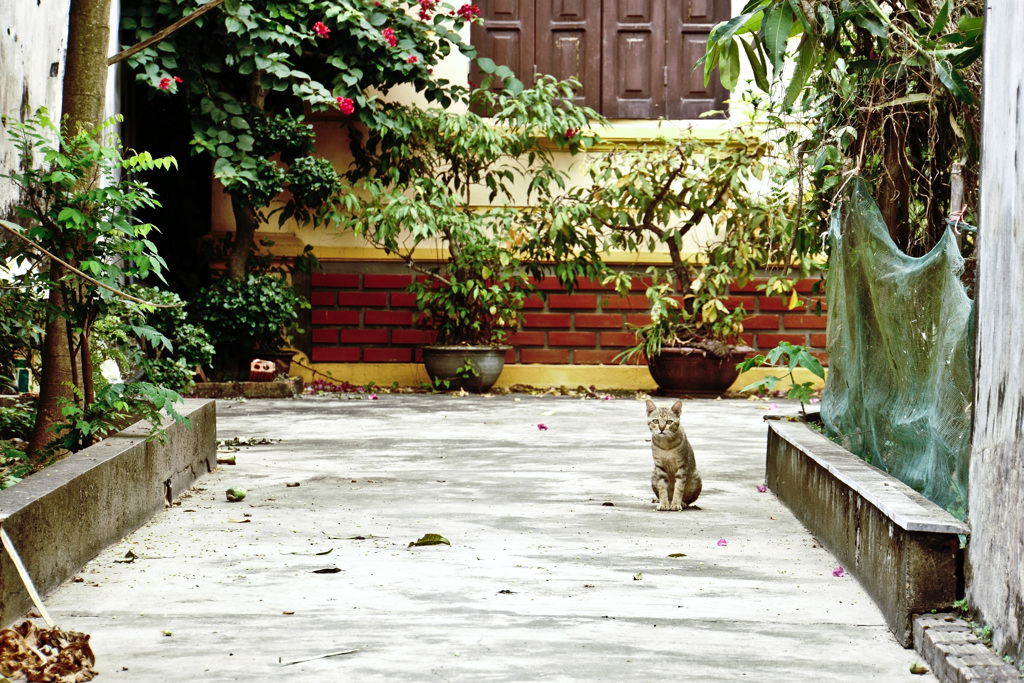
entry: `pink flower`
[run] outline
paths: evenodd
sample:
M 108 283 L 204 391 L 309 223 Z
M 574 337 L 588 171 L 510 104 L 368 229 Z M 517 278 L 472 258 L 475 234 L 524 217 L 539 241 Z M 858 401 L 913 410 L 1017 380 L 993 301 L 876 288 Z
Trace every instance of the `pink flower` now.
M 407 58 L 406 62 L 409 64 L 415 64 L 418 60 L 417 56 L 415 55 L 411 55 Z
M 763 493 L 767 491 L 767 486 L 763 485 L 757 485 L 757 490 L 759 493 Z
M 727 546 L 727 542 L 726 539 L 722 538 L 717 541 L 717 545 L 721 547 Z
M 171 86 L 172 79 L 169 77 L 163 77 L 160 81 L 158 87 L 163 90 L 169 90 Z
M 336 101 L 339 109 L 343 115 L 351 115 L 354 111 L 354 103 L 352 99 L 340 96 L 337 96 Z
M 455 14 L 460 18 L 466 20 L 471 20 L 480 16 L 481 12 L 480 8 L 476 5 L 467 3 L 460 7 Z
M 540 431 L 544 431 L 548 430 L 548 427 L 546 425 L 542 424 L 538 424 L 537 426 Z
M 382 30 L 382 35 L 391 47 L 395 47 L 397 44 L 397 39 L 394 30 L 389 27 Z
M 178 76 L 174 76 L 173 78 L 174 82 L 179 84 L 183 82 L 183 79 Z
M 840 566 L 834 569 L 833 568 L 832 575 L 835 577 L 843 577 L 845 574 L 844 567 Z
M 320 38 L 328 38 L 330 33 L 330 29 L 324 24 L 320 21 L 317 21 L 312 28 L 313 32 L 317 34 Z

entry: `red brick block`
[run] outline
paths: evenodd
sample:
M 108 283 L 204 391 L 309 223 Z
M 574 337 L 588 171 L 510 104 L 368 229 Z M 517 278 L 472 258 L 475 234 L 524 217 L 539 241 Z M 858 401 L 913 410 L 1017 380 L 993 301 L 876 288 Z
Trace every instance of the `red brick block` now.
M 413 322 L 413 313 L 410 311 L 384 311 L 366 310 L 364 316 L 364 323 L 369 326 L 380 325 L 405 326 L 411 326 Z
M 315 288 L 346 288 L 355 289 L 359 287 L 359 276 L 356 274 L 344 274 L 314 273 L 311 277 L 311 285 Z
M 776 315 L 752 315 L 745 318 L 742 323 L 744 328 L 750 330 L 779 330 L 780 326 L 780 317 Z
M 759 290 L 758 287 L 766 284 L 767 280 L 763 279 L 751 279 L 742 288 L 735 280 L 730 285 L 729 290 L 731 294 L 742 293 L 752 293 L 760 291 L 763 291 L 763 288 Z
M 530 328 L 556 328 L 568 329 L 571 324 L 571 315 L 567 313 L 563 314 L 543 313 L 526 313 L 523 317 L 524 319 L 523 326 Z
M 564 291 L 564 288 L 557 277 L 552 276 L 548 276 L 537 279 L 533 278 L 529 279 L 541 290 L 546 292 L 553 291 Z
M 745 346 L 755 347 L 755 342 L 753 334 L 740 334 L 737 339 L 737 343 Z
M 760 349 L 771 349 L 777 346 L 784 341 L 794 345 L 806 346 L 807 342 L 806 338 L 806 334 L 794 333 L 783 334 L 765 333 L 757 333 L 756 338 L 757 342 L 755 346 Z
M 391 332 L 391 340 L 392 344 L 416 345 L 428 345 L 433 343 L 436 339 L 436 332 L 429 330 L 410 330 L 396 329 Z
M 356 311 L 345 311 L 314 309 L 311 313 L 311 317 L 313 325 L 359 325 L 360 312 Z
M 812 347 L 823 348 L 827 348 L 827 334 L 819 333 L 813 333 L 809 335 L 810 339 L 810 344 Z
M 616 295 L 612 295 L 602 299 L 602 310 L 606 311 L 615 310 L 648 310 L 650 305 L 645 295 L 630 295 L 626 297 L 620 297 Z
M 768 312 L 798 311 L 803 309 L 806 304 L 806 300 L 800 299 L 797 308 L 790 309 L 789 304 L 789 297 L 784 297 L 775 296 L 771 297 L 758 297 L 759 312 Z
M 539 295 L 531 295 L 524 300 L 524 309 L 528 309 L 537 310 L 542 309 L 546 306 L 544 301 Z
M 513 348 L 506 351 L 505 364 L 515 364 L 517 361 L 517 349 Z
M 312 360 L 315 362 L 358 362 L 360 359 L 360 353 L 358 348 L 338 348 L 314 347 L 312 350 Z
M 531 332 L 527 331 L 518 331 L 509 337 L 508 343 L 515 346 L 544 346 L 546 342 L 546 332 L 536 331 Z
M 632 278 L 630 289 L 632 291 L 638 291 L 642 292 L 644 291 L 653 284 L 653 278 L 648 277 Z
M 340 337 L 340 342 L 344 344 L 388 344 L 389 330 L 365 329 L 356 329 L 354 330 L 341 330 Z
M 807 278 L 798 281 L 795 286 L 796 291 L 800 293 L 813 293 L 816 284 L 820 282 L 819 293 L 823 295 L 825 291 L 825 285 L 824 281 L 818 278 Z
M 818 359 L 823 366 L 828 367 L 829 363 L 829 357 L 828 353 L 823 351 L 821 352 L 813 351 L 811 355 Z
M 313 329 L 311 335 L 312 342 L 316 343 L 337 344 L 339 336 L 338 330 L 334 328 L 327 328 L 325 329 Z
M 597 340 L 597 335 L 593 332 L 555 332 L 553 331 L 548 333 L 548 345 L 553 346 L 592 347 L 596 346 Z
M 390 304 L 392 308 L 416 308 L 416 297 L 414 294 L 406 292 L 392 292 L 390 295 Z
M 412 283 L 412 275 L 374 274 L 365 274 L 363 277 L 363 285 L 364 289 L 402 289 Z
M 631 332 L 601 332 L 599 338 L 601 348 L 619 348 L 632 346 L 636 344 L 636 340 L 635 335 Z
M 753 312 L 755 307 L 756 298 L 751 296 L 731 296 L 723 298 L 723 301 L 729 310 L 734 310 L 741 306 L 748 312 Z
M 788 315 L 784 316 L 784 324 L 787 330 L 800 329 L 827 329 L 827 317 L 810 314 L 798 314 L 796 315 Z
M 622 329 L 624 325 L 624 320 L 622 314 L 593 314 L 577 313 L 575 317 L 575 326 L 577 329 L 582 328 L 593 328 Z
M 628 325 L 643 326 L 649 324 L 651 321 L 651 316 L 648 314 L 626 314 L 626 321 Z
M 312 291 L 310 298 L 310 302 L 313 307 L 332 307 L 335 305 L 336 295 L 334 291 Z
M 595 310 L 597 307 L 597 297 L 593 295 L 588 295 L 574 294 L 570 295 L 562 294 L 553 294 L 548 297 L 548 307 L 552 310 L 562 309 L 585 310 Z
M 408 348 L 368 348 L 363 350 L 363 362 L 411 362 L 412 356 L 412 349 Z
M 568 364 L 569 360 L 569 349 L 520 349 L 521 363 L 526 364 Z
M 576 285 L 577 289 L 583 291 L 608 291 L 613 289 L 613 285 L 603 285 L 600 281 L 589 278 L 579 277 L 581 278 L 577 278 Z
M 807 301 L 807 311 L 814 314 L 816 306 L 820 303 L 820 309 L 822 313 L 828 312 L 828 305 L 824 297 L 812 296 Z
M 605 365 L 619 364 L 616 358 L 622 351 L 607 349 L 609 350 L 602 349 L 598 350 L 594 349 L 580 349 L 573 352 L 573 364 L 607 364 Z
M 377 307 L 384 308 L 387 304 L 387 293 L 381 292 L 368 293 L 362 292 L 339 292 L 338 297 L 338 305 L 345 307 Z

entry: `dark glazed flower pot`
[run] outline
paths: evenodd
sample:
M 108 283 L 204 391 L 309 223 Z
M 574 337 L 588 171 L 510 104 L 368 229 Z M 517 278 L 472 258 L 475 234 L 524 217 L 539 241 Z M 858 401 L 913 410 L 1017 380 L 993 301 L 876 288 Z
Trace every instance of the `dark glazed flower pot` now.
M 474 392 L 486 392 L 496 382 L 504 366 L 507 351 L 513 347 L 507 346 L 494 347 L 484 346 L 427 346 L 422 348 L 423 360 L 428 374 L 432 381 L 447 380 L 449 389 L 461 389 Z M 468 365 L 475 369 L 467 376 L 465 369 Z
M 683 394 L 713 396 L 721 395 L 730 387 L 739 375 L 736 365 L 744 360 L 746 352 L 737 350 L 725 358 L 719 358 L 702 349 L 690 348 L 662 348 L 661 354 L 648 360 L 649 371 L 663 393 L 669 395 Z

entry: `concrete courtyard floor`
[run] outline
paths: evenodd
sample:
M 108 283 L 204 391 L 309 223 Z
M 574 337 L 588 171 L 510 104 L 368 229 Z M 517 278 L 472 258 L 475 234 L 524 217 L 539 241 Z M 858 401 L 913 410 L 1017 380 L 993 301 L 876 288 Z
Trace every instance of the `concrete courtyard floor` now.
M 46 602 L 58 625 L 91 634 L 101 681 L 569 681 L 935 681 L 908 672 L 917 655 L 898 646 L 869 597 L 851 576 L 833 576 L 837 563 L 773 495 L 757 491 L 764 478 L 766 404 L 739 400 L 686 400 L 682 417 L 705 482 L 698 509 L 655 513 L 650 486 L 651 455 L 643 401 L 520 395 L 484 397 L 382 394 L 376 400 L 351 396 L 218 403 L 218 436 L 281 440 L 239 449 L 236 466 L 222 466 L 134 534 L 104 552 Z M 408 547 L 429 532 L 444 536 L 451 545 Z M 249 489 L 244 502 L 227 503 L 224 491 L 232 485 Z

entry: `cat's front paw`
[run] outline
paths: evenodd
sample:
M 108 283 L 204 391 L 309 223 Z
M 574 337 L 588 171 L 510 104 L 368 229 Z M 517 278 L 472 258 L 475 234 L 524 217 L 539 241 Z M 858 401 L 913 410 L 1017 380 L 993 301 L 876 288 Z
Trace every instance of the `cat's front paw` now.
M 659 503 L 655 509 L 655 511 L 670 511 L 673 509 L 672 508 L 669 504 L 665 503 Z
M 667 509 L 669 511 L 680 511 L 682 510 L 682 506 L 678 504 L 672 504 L 674 505 L 670 505 Z

